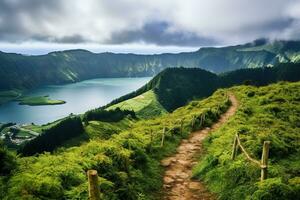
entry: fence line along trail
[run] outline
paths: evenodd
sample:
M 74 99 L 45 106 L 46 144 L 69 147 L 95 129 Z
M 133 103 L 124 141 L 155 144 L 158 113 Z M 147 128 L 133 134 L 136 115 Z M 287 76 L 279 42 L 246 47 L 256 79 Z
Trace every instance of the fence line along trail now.
M 208 192 L 205 186 L 201 182 L 191 179 L 192 173 L 192 168 L 195 163 L 196 165 L 197 157 L 202 153 L 202 142 L 209 133 L 219 128 L 223 124 L 232 116 L 234 115 L 236 111 L 238 106 L 238 102 L 236 98 L 233 94 L 229 94 L 229 98 L 232 104 L 230 107 L 211 128 L 205 128 L 201 130 L 191 133 L 188 139 L 182 141 L 177 149 L 177 153 L 172 156 L 165 159 L 161 161 L 161 164 L 166 167 L 166 168 L 163 180 L 163 188 L 164 200 L 210 200 L 215 199 L 214 195 Z

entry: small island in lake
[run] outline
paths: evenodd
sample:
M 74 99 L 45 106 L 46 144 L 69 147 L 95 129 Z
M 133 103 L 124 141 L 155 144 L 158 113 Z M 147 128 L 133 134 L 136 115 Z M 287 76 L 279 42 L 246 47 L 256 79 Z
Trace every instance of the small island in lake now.
M 67 101 L 59 100 L 53 100 L 49 98 L 49 95 L 44 95 L 46 96 L 28 96 L 22 97 L 18 99 L 20 105 L 40 106 L 43 105 L 54 105 L 65 104 L 66 102 Z

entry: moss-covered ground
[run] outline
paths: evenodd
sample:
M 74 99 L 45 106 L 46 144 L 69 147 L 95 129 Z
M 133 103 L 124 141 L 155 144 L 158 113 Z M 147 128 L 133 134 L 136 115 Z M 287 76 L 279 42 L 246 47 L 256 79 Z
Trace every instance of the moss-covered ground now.
M 199 163 L 194 169 L 194 176 L 204 181 L 208 185 L 210 190 L 218 194 L 220 199 L 236 200 L 245 199 L 279 199 L 299 199 L 300 191 L 300 160 L 300 89 L 300 82 L 294 83 L 286 83 L 282 82 L 264 87 L 240 86 L 229 89 L 239 98 L 240 105 L 236 114 L 229 122 L 213 133 L 206 139 L 205 146 L 207 153 L 205 157 L 201 159 Z M 253 158 L 260 161 L 262 150 L 262 145 L 264 141 L 271 141 L 269 160 L 268 179 L 262 182 L 259 181 L 260 177 L 260 168 L 247 160 L 244 154 L 239 154 L 236 160 L 231 160 L 232 145 L 235 133 L 240 133 L 241 140 L 243 145 Z

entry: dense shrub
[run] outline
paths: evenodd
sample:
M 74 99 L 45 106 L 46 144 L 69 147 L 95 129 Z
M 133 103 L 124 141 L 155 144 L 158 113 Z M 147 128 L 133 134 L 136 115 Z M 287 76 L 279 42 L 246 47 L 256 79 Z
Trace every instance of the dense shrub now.
M 19 149 L 19 153 L 21 153 L 26 156 L 33 155 L 37 153 L 41 153 L 45 151 L 52 151 L 57 147 L 67 140 L 79 135 L 83 133 L 83 127 L 81 121 L 81 119 L 77 116 L 70 116 L 57 124 L 48 129 L 44 130 L 44 132 L 43 133 L 32 140 L 26 143 L 25 144 L 24 146 Z
M 4 199 L 6 193 L 7 187 L 7 182 L 11 175 L 13 171 L 17 166 L 17 160 L 16 156 L 5 147 L 2 141 L 0 141 L 0 199 Z
M 9 175 L 11 171 L 15 168 L 16 164 L 16 160 L 15 155 L 6 149 L 6 148 L 2 142 L 0 140 L 0 164 L 1 162 L 0 169 L 0 176 L 2 176 Z
M 0 133 L 4 128 L 9 127 L 15 125 L 15 123 L 6 123 L 4 124 L 0 124 Z
M 113 110 L 107 110 L 100 108 L 92 110 L 86 112 L 83 117 L 83 121 L 85 122 L 94 120 L 108 122 L 117 122 L 123 119 L 127 116 L 129 115 L 133 118 L 136 118 L 135 112 L 130 110 L 122 110 L 119 108 L 117 108 Z
M 270 178 L 261 183 L 258 183 L 258 190 L 257 190 L 253 193 L 252 198 L 254 200 L 280 200 L 287 199 L 285 200 L 293 199 L 297 199 L 295 195 L 296 195 L 291 186 L 287 185 L 287 184 L 282 182 L 281 178 Z

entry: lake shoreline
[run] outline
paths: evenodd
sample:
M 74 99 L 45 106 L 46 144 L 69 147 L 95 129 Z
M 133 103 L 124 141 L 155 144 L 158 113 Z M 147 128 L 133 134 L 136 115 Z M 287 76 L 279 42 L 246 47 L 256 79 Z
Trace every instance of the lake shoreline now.
M 0 106 L 0 122 L 14 122 L 18 124 L 25 124 L 32 123 L 40 125 L 48 123 L 65 117 L 72 113 L 75 114 L 81 114 L 89 110 L 101 107 L 111 102 L 111 101 L 136 90 L 146 84 L 152 77 L 143 77 L 141 78 L 107 78 L 91 79 L 79 82 L 69 84 L 41 86 L 42 87 L 32 90 L 23 90 L 21 96 L 16 96 L 16 92 L 2 93 L 2 96 L 7 95 L 15 95 L 12 100 L 1 105 Z M 34 105 L 30 101 L 25 103 L 21 103 L 17 100 L 23 97 L 36 97 Z M 48 102 L 44 104 L 46 96 L 52 100 L 51 104 Z M 41 97 L 44 101 L 39 101 Z M 0 99 L 1 97 L 1 91 L 0 93 Z M 61 101 L 54 101 L 59 100 Z

